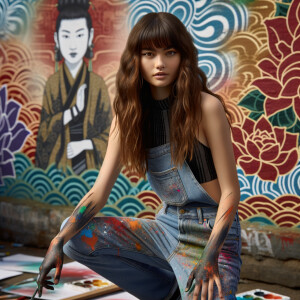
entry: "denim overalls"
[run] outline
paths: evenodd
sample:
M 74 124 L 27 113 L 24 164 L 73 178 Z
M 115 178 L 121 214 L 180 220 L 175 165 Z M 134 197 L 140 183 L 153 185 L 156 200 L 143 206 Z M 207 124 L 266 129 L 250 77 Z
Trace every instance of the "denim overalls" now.
M 68 256 L 92 269 L 142 300 L 176 299 L 172 296 L 179 286 L 182 299 L 192 299 L 193 291 L 184 292 L 189 275 L 198 262 L 210 236 L 214 223 L 218 207 L 216 203 L 201 186 L 195 178 L 186 161 L 182 168 L 176 168 L 171 162 L 170 145 L 166 144 L 148 149 L 147 157 L 148 161 L 148 179 L 153 189 L 159 196 L 163 202 L 163 206 L 156 216 L 155 220 L 142 219 L 125 217 L 96 217 L 64 246 L 64 251 Z M 220 277 L 225 299 L 234 299 L 238 284 L 241 264 L 240 254 L 241 250 L 240 225 L 237 213 L 220 253 L 218 261 Z M 218 299 L 218 289 L 214 284 L 214 299 Z

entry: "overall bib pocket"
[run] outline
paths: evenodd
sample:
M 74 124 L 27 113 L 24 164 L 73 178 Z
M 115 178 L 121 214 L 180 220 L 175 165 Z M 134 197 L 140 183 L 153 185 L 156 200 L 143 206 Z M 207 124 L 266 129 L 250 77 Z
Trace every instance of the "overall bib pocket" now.
M 177 168 L 174 167 L 160 172 L 148 171 L 147 173 L 149 182 L 151 186 L 160 198 L 160 199 L 168 204 L 173 205 L 181 205 L 185 203 L 188 199 L 186 192 L 179 174 Z

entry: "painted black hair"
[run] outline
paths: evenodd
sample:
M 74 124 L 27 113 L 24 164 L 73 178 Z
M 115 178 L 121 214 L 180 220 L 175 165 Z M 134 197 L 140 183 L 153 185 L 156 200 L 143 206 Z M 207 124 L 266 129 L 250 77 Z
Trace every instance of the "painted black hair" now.
M 86 19 L 87 25 L 89 32 L 92 27 L 92 22 L 91 17 L 88 11 L 90 5 L 89 2 L 91 0 L 59 0 L 58 3 L 57 8 L 59 12 L 59 14 L 56 21 L 56 32 L 58 32 L 60 25 L 61 21 L 65 19 L 69 20 L 73 19 L 84 18 Z

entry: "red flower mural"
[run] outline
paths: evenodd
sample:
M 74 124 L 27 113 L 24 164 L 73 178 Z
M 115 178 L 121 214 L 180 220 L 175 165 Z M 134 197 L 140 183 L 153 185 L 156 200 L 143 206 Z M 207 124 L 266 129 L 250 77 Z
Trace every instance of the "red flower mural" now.
M 300 121 L 300 69 L 300 29 L 299 25 L 300 21 L 300 0 L 294 0 L 289 9 L 287 17 L 279 17 L 264 21 L 267 28 L 270 54 L 270 58 L 266 58 L 261 60 L 258 65 L 262 71 L 263 77 L 255 80 L 252 84 L 257 87 L 267 97 L 264 103 L 264 109 L 267 117 L 271 117 L 280 111 L 286 110 L 291 108 L 294 113 L 289 122 L 281 121 L 282 125 L 290 129 L 294 127 L 296 123 Z M 298 132 L 295 129 L 290 131 Z M 290 111 L 288 114 L 291 115 Z
M 234 143 L 233 145 L 235 157 L 238 165 L 241 167 L 246 175 L 250 175 L 257 174 L 261 179 L 265 180 L 276 181 L 278 176 L 279 175 L 286 174 L 294 168 L 298 161 L 297 140 L 297 134 L 287 133 L 284 128 L 273 127 L 263 114 L 256 122 L 249 118 L 246 117 L 242 125 L 237 124 L 232 126 L 232 131 Z

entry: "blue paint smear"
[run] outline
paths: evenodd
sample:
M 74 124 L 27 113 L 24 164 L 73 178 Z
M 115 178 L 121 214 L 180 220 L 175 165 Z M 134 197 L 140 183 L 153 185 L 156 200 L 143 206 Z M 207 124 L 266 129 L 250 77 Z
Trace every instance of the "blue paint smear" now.
M 85 236 L 88 238 L 92 238 L 93 237 L 92 230 L 85 228 L 80 232 L 80 237 L 84 235 Z

